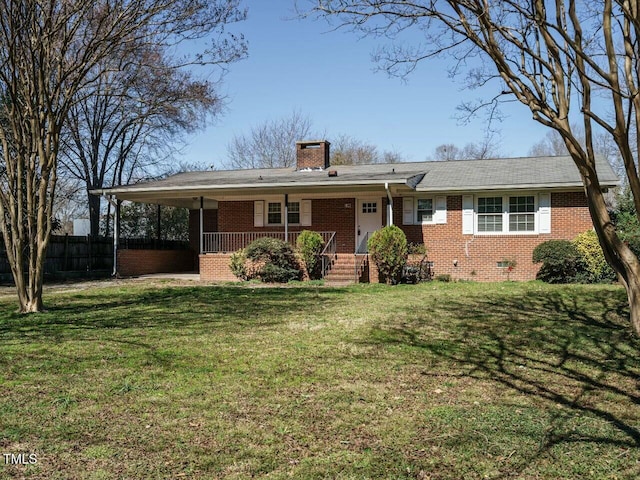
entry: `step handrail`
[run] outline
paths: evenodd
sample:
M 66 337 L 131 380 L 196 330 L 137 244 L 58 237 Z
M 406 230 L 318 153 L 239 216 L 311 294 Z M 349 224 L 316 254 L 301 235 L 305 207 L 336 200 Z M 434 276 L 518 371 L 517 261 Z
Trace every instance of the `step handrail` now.
M 336 242 L 335 238 L 337 233 L 333 231 L 323 250 L 320 254 L 322 265 L 321 279 L 325 277 L 331 265 L 332 259 L 335 258 L 336 252 Z

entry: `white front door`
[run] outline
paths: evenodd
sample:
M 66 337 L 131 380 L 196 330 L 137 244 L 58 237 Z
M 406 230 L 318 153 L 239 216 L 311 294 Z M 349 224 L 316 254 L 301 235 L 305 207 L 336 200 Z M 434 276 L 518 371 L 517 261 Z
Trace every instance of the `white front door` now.
M 382 227 L 382 203 L 380 198 L 363 198 L 357 200 L 356 221 L 356 250 L 357 252 L 364 239 L 370 237 L 371 234 Z M 366 245 L 362 245 L 360 253 L 366 252 Z

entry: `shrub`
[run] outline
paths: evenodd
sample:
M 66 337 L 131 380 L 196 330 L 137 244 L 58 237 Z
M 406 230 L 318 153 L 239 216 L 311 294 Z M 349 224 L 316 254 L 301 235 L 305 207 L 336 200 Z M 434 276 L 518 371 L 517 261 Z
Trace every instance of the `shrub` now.
M 232 254 L 230 258 L 230 268 L 233 274 L 238 278 L 242 280 L 247 280 L 248 276 L 246 264 L 247 259 L 245 249 L 240 249 Z
M 432 270 L 430 267 L 430 263 L 427 258 L 427 251 L 425 245 L 421 243 L 408 243 L 407 248 L 408 258 L 402 274 L 402 282 L 412 284 L 418 283 L 424 281 L 432 280 Z
M 452 281 L 452 278 L 450 274 L 440 274 L 435 277 L 435 281 L 441 282 L 448 283 Z
M 319 255 L 321 254 L 324 247 L 324 241 L 322 237 L 319 233 L 307 230 L 303 230 L 297 238 L 296 246 L 304 264 L 310 279 L 316 279 L 320 278 L 320 268 Z
M 536 278 L 548 283 L 570 283 L 578 281 L 582 279 L 584 274 L 584 268 L 580 254 L 576 248 L 570 241 L 564 240 L 549 240 L 538 245 L 533 252 L 533 263 L 543 263 Z
M 395 225 L 391 225 L 374 232 L 368 241 L 368 249 L 372 260 L 376 265 L 379 272 L 380 278 L 388 284 L 395 284 L 400 280 L 407 258 L 407 245 L 406 236 L 402 230 Z
M 248 280 L 259 279 L 264 282 L 276 282 L 285 283 L 289 281 L 301 279 L 301 270 L 293 248 L 287 243 L 281 240 L 265 237 L 256 240 L 249 245 L 245 249 L 241 249 L 232 254 L 230 260 L 230 269 L 235 276 L 242 280 Z
M 592 283 L 605 282 L 611 282 L 615 280 L 616 276 L 613 270 L 607 262 L 602 249 L 600 245 L 595 231 L 591 230 L 578 235 L 572 242 L 575 247 L 581 256 L 581 260 L 586 271 L 587 280 Z

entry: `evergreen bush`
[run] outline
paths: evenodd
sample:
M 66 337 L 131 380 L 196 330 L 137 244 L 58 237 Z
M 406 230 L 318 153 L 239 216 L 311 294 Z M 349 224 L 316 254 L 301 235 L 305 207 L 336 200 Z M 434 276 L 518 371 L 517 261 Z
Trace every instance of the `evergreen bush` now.
M 321 265 L 319 257 L 324 247 L 324 241 L 321 235 L 317 232 L 307 230 L 303 230 L 298 237 L 296 243 L 297 249 L 304 264 L 310 279 L 318 279 L 321 275 L 320 269 Z
M 532 257 L 534 263 L 543 263 L 536 277 L 536 278 L 547 283 L 571 283 L 580 281 L 584 278 L 585 270 L 580 254 L 573 243 L 567 240 L 550 240 L 540 244 L 534 249 Z
M 407 242 L 405 233 L 395 225 L 391 225 L 374 232 L 368 241 L 368 248 L 371 259 L 377 267 L 381 280 L 389 284 L 393 284 L 398 283 L 402 275 L 402 272 L 407 260 Z
M 590 230 L 578 235 L 572 242 L 575 247 L 581 256 L 581 260 L 585 268 L 586 272 L 587 280 L 591 283 L 611 282 L 615 280 L 616 276 L 613 270 L 607 262 L 602 249 L 598 240 L 597 235 L 594 230 Z

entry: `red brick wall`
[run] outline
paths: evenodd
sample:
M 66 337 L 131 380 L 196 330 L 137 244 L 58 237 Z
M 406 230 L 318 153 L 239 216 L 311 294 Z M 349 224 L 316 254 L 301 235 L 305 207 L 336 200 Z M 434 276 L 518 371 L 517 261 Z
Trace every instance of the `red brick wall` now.
M 341 199 L 312 199 L 312 226 L 288 226 L 291 232 L 306 230 L 323 231 L 335 231 L 338 253 L 353 253 L 355 249 L 355 198 L 343 198 Z M 218 232 L 260 232 L 285 231 L 283 226 L 266 225 L 262 227 L 254 227 L 254 201 L 220 201 L 218 205 Z
M 238 278 L 233 275 L 229 266 L 230 264 L 230 258 L 232 254 L 228 253 L 216 253 L 212 254 L 199 255 L 199 263 L 200 281 L 238 281 Z
M 195 270 L 194 258 L 192 250 L 152 250 L 130 249 L 119 249 L 117 256 L 118 274 L 122 276 L 133 276 L 157 273 L 166 273 L 189 272 Z
M 481 281 L 534 279 L 539 267 L 531 262 L 532 251 L 538 244 L 550 239 L 570 239 L 592 227 L 585 196 L 582 192 L 551 194 L 552 220 L 552 233 L 533 235 L 462 235 L 462 195 L 451 195 L 447 197 L 447 223 L 436 225 L 402 225 L 402 198 L 394 198 L 394 223 L 404 230 L 409 242 L 425 243 L 431 261 L 435 263 L 434 270 L 436 275 L 448 274 L 457 279 L 471 279 Z M 308 227 L 290 226 L 290 232 L 306 229 L 337 232 L 337 249 L 339 253 L 353 253 L 355 246 L 355 216 L 356 200 L 352 198 L 335 199 L 312 199 L 312 225 Z M 219 202 L 217 221 L 218 232 L 284 231 L 284 226 L 253 227 L 253 201 Z M 496 265 L 501 260 L 515 260 L 517 265 L 510 273 Z M 230 272 L 218 274 L 217 280 L 235 280 Z M 225 272 L 228 268 L 228 257 L 215 270 Z M 383 222 L 386 222 L 386 206 L 383 211 Z M 201 257 L 200 264 L 202 269 L 203 261 Z
M 533 250 L 538 244 L 550 239 L 573 239 L 576 235 L 592 228 L 585 195 L 581 192 L 553 193 L 551 197 L 552 214 L 551 225 L 551 234 L 525 235 L 462 235 L 462 195 L 450 195 L 447 199 L 447 223 L 439 225 L 402 225 L 402 198 L 394 198 L 394 221 L 405 231 L 409 242 L 419 242 L 422 236 L 430 259 L 434 264 L 435 275 L 448 274 L 457 279 L 468 279 L 481 281 L 518 280 L 529 280 L 534 279 L 540 265 L 533 264 L 531 259 Z M 516 266 L 509 274 L 506 269 L 497 267 L 496 263 L 503 260 L 515 260 Z

